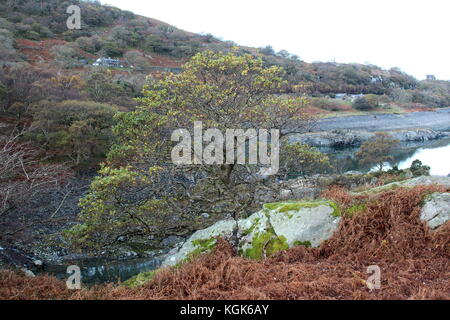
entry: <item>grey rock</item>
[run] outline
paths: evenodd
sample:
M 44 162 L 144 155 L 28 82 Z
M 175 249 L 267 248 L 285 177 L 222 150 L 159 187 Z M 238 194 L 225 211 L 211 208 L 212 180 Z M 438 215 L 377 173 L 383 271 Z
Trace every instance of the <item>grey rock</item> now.
M 338 226 L 340 218 L 336 213 L 333 204 L 328 201 L 316 201 L 314 202 L 281 202 L 264 206 L 264 208 L 247 218 L 236 221 L 231 219 L 219 221 L 208 228 L 195 232 L 183 245 L 180 249 L 171 251 L 161 265 L 165 266 L 174 265 L 186 259 L 194 252 L 204 253 L 211 250 L 215 243 L 217 237 L 222 237 L 228 240 L 235 239 L 237 234 L 238 240 L 236 244 L 239 252 L 245 256 L 253 258 L 250 254 L 264 257 L 266 245 L 271 241 L 278 242 L 284 249 L 303 243 L 316 247 L 331 236 Z M 264 240 L 268 243 L 258 243 Z
M 305 208 L 298 210 L 293 210 L 281 213 L 274 212 L 270 213 L 270 223 L 277 235 L 281 235 L 285 237 L 290 248 L 297 242 L 309 242 L 312 247 L 317 247 L 325 240 L 331 237 L 332 234 L 339 224 L 340 218 L 333 215 L 335 209 L 329 204 L 325 202 L 315 207 L 309 208 Z
M 345 175 L 363 175 L 363 173 L 359 171 L 348 171 L 343 174 Z
M 450 177 L 440 176 L 421 176 L 416 178 L 415 178 L 398 182 L 391 183 L 378 187 L 373 188 L 363 192 L 357 193 L 352 194 L 371 194 L 401 187 L 406 187 L 410 188 L 421 185 L 439 185 L 450 188 Z
M 170 255 L 163 261 L 162 266 L 175 265 L 180 262 L 188 258 L 191 253 L 195 251 L 198 247 L 196 244 L 196 240 L 202 240 L 214 238 L 219 237 L 229 238 L 232 234 L 236 226 L 236 221 L 232 220 L 222 220 L 207 228 L 196 232 L 184 243 L 182 247 L 178 250 L 174 254 Z
M 172 235 L 162 240 L 162 243 L 163 247 L 172 247 L 183 240 L 184 239 L 178 236 Z
M 41 260 L 33 260 L 33 264 L 38 267 L 42 267 L 43 265 L 43 261 Z
M 24 276 L 31 277 L 35 277 L 35 275 L 32 271 L 25 268 L 21 268 L 23 269 L 19 269 L 26 275 Z
M 426 221 L 428 225 L 431 229 L 435 229 L 439 227 L 445 223 L 450 219 L 450 193 L 434 193 L 427 198 L 426 202 L 421 211 L 420 215 L 421 221 Z

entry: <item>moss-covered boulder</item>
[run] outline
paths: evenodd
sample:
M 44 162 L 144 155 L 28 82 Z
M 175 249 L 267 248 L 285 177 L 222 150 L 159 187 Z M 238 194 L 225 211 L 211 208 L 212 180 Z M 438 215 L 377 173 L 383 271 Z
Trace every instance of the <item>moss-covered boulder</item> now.
M 260 259 L 297 245 L 303 245 L 316 247 L 331 236 L 338 225 L 340 220 L 340 210 L 334 202 L 324 200 L 311 202 L 287 202 L 271 203 L 264 205 L 263 209 L 246 218 L 237 221 L 231 220 L 220 221 L 208 228 L 195 232 L 180 249 L 167 257 L 163 262 L 163 266 L 174 265 L 187 260 L 199 254 L 211 251 L 215 246 L 217 237 L 222 237 L 226 239 L 232 239 L 235 235 L 238 240 L 237 247 L 239 254 L 252 259 Z
M 180 249 L 173 253 L 168 255 L 161 265 L 166 266 L 172 266 L 191 258 L 196 255 L 211 251 L 215 246 L 216 242 L 216 238 L 221 237 L 226 238 L 230 238 L 233 233 L 233 230 L 237 228 L 236 221 L 232 220 L 222 220 L 205 229 L 196 232 L 182 245 Z
M 310 242 L 312 247 L 317 247 L 325 240 L 329 238 L 337 227 L 340 220 L 340 209 L 333 201 L 315 201 L 313 202 L 306 202 L 284 203 L 273 204 L 266 204 L 264 208 L 269 209 L 269 215 L 270 223 L 276 233 L 285 237 L 289 246 L 292 247 L 297 242 Z

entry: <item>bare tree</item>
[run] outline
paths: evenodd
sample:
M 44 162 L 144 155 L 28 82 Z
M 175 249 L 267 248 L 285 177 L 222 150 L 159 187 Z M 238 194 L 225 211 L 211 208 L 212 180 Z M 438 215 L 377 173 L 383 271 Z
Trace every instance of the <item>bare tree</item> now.
M 27 132 L 27 128 L 20 131 L 16 130 L 8 136 L 0 136 L 0 241 L 12 237 L 19 232 L 28 228 L 36 223 L 36 217 L 29 217 L 19 213 L 19 209 L 27 204 L 30 200 L 46 192 L 50 189 L 60 187 L 67 174 L 62 165 L 43 164 L 39 156 L 39 151 L 27 143 L 20 142 L 20 138 Z

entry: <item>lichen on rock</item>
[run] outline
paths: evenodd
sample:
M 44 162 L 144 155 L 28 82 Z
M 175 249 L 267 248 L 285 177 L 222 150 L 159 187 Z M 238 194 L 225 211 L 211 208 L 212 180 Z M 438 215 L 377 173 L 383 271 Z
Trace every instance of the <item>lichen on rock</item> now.
M 435 229 L 439 227 L 445 223 L 450 219 L 450 193 L 434 193 L 427 197 L 421 211 L 420 217 L 422 221 L 426 221 L 428 225 L 431 229 Z
M 200 254 L 211 251 L 215 246 L 217 237 L 229 239 L 237 235 L 238 239 L 237 248 L 238 253 L 250 259 L 261 259 L 272 255 L 280 251 L 285 250 L 297 245 L 316 247 L 331 236 L 339 224 L 341 211 L 338 205 L 331 201 L 324 200 L 305 202 L 282 202 L 265 204 L 262 209 L 245 219 L 236 220 L 223 220 L 218 222 L 206 229 L 200 230 L 193 234 L 177 252 L 168 256 L 163 262 L 163 266 L 174 266 Z

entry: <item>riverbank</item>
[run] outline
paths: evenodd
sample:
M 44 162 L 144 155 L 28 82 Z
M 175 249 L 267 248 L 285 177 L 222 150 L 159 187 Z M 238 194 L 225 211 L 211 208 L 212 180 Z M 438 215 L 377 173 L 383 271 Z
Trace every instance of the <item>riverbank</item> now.
M 314 129 L 315 132 L 330 131 L 344 129 L 349 130 L 374 132 L 381 131 L 385 131 L 404 130 L 422 128 L 427 129 L 431 129 L 435 131 L 450 131 L 450 108 L 443 108 L 432 111 L 428 111 L 414 112 L 402 114 L 379 114 L 348 116 L 340 116 L 320 119 Z
M 332 147 L 336 148 L 340 147 L 357 146 L 370 139 L 375 135 L 375 131 L 360 130 L 356 130 L 339 129 L 339 130 L 314 132 L 308 133 L 292 133 L 287 136 L 289 143 L 294 143 L 298 142 L 316 147 Z M 422 142 L 450 137 L 450 132 L 441 131 L 437 131 L 430 129 L 425 128 L 421 129 L 399 130 L 391 131 L 387 131 L 392 137 L 402 142 Z

